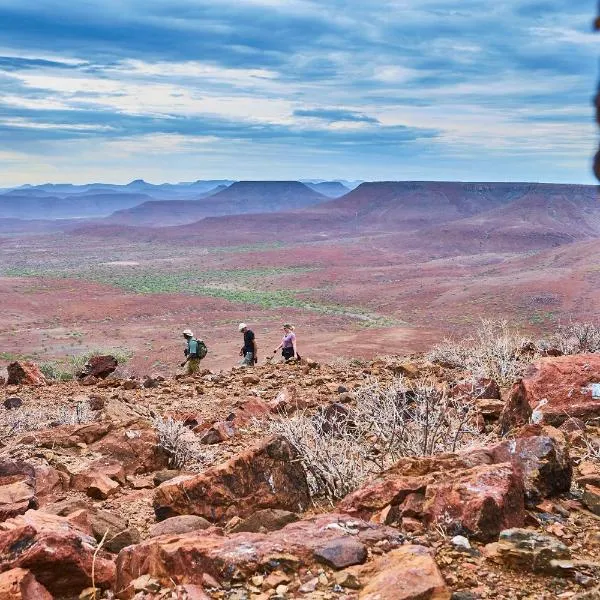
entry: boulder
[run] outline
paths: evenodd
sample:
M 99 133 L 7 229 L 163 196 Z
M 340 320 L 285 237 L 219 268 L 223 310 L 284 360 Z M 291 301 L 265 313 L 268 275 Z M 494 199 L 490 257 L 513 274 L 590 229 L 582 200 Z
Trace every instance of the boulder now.
M 558 561 L 571 558 L 570 551 L 561 541 L 552 536 L 541 534 L 531 530 L 515 528 L 501 532 L 499 541 L 485 546 L 485 553 L 487 558 L 495 562 L 517 569 L 540 573 L 552 573 L 559 574 L 563 572 Z
M 35 471 L 33 467 L 27 463 L 15 461 L 0 462 L 0 522 L 12 517 L 22 514 L 32 508 L 37 508 L 38 504 L 35 492 Z
M 148 422 L 140 420 L 121 424 L 117 427 L 113 426 L 109 432 L 97 441 L 90 445 L 90 450 L 98 453 L 122 464 L 124 470 L 127 475 L 139 474 L 156 471 L 168 467 L 169 457 L 160 447 L 158 443 L 158 435 L 155 429 Z
M 92 584 L 92 565 L 94 564 L 95 583 L 98 588 L 111 588 L 115 578 L 115 565 L 102 550 L 93 558 L 97 549 L 96 540 L 81 529 L 73 525 L 74 520 L 38 511 L 31 511 L 0 524 L 0 572 L 18 568 L 29 569 L 38 581 L 46 587 L 52 594 L 60 597 L 76 595 L 82 590 Z
M 39 368 L 35 363 L 27 361 L 17 361 L 9 364 L 7 368 L 8 376 L 7 385 L 28 385 L 32 386 L 45 385 L 47 382 L 45 377 Z
M 181 516 L 172 517 L 151 526 L 149 532 L 149 537 L 155 537 L 163 535 L 176 535 L 188 533 L 201 530 L 208 529 L 212 524 L 202 517 L 194 515 L 179 515 Z
M 523 477 L 526 501 L 533 505 L 542 499 L 565 493 L 570 490 L 573 471 L 567 441 L 561 431 L 550 426 L 530 425 L 516 431 L 514 439 L 508 440 L 488 449 L 494 463 L 511 462 L 519 474 Z
M 389 524 L 400 523 L 406 518 L 417 518 L 428 525 L 439 525 L 452 534 L 464 534 L 485 541 L 495 538 L 502 529 L 523 524 L 525 518 L 523 481 L 509 462 L 495 464 L 485 448 L 463 454 L 403 459 L 364 487 L 348 495 L 338 506 L 339 510 L 366 519 L 371 519 Z
M 600 397 L 595 398 L 592 393 L 592 384 L 600 382 L 600 354 L 582 354 L 556 357 L 546 357 L 533 362 L 526 371 L 519 386 L 519 393 L 523 401 L 532 409 L 536 409 L 545 423 L 558 426 L 570 417 L 589 420 L 600 416 Z
M 212 579 L 221 587 L 231 582 L 280 571 L 296 572 L 303 567 L 316 567 L 320 564 L 314 552 L 333 540 L 346 539 L 370 548 L 383 544 L 391 549 L 400 546 L 402 542 L 401 536 L 391 528 L 379 526 L 338 514 L 325 514 L 293 523 L 280 530 L 269 533 L 238 533 L 225 536 L 221 531 L 213 527 L 204 531 L 177 536 L 152 538 L 122 550 L 117 559 L 118 572 L 117 591 L 127 598 L 133 580 L 142 575 L 149 575 L 165 582 L 186 583 L 201 585 L 203 581 Z M 296 597 L 291 590 L 290 597 Z
M 179 514 L 193 514 L 201 516 L 212 522 L 225 523 L 233 516 L 246 517 L 261 508 L 276 508 L 293 511 L 303 511 L 309 506 L 309 492 L 305 472 L 297 459 L 297 454 L 284 438 L 275 437 L 235 456 L 225 463 L 216 466 L 197 476 L 182 476 L 161 484 L 155 491 L 153 503 L 158 521 Z
M 28 570 L 19 568 L 15 568 L 0 574 L 0 600 L 53 600 L 52 596 L 45 587 L 38 582 L 33 574 Z
M 117 359 L 110 355 L 103 355 L 101 356 L 94 356 L 90 358 L 84 366 L 80 373 L 78 373 L 78 378 L 83 379 L 90 376 L 100 379 L 104 379 L 116 370 L 118 363 Z
M 426 488 L 422 510 L 425 524 L 440 526 L 451 535 L 461 534 L 482 541 L 495 540 L 503 528 L 521 525 L 524 521 L 524 494 L 522 481 L 509 462 L 492 465 L 483 465 L 457 473 L 443 481 L 433 482 Z
M 359 600 L 450 600 L 451 595 L 437 566 L 429 550 L 425 547 L 413 545 L 408 545 L 394 550 L 370 563 L 358 571 L 360 578 L 368 581 L 359 594 Z
M 338 508 L 362 518 L 372 518 L 385 523 L 402 523 L 407 519 L 421 519 L 428 525 L 438 523 L 458 534 L 466 532 L 483 540 L 493 539 L 503 529 L 524 524 L 524 501 L 534 504 L 541 499 L 567 492 L 571 487 L 572 467 L 566 440 L 562 432 L 550 426 L 530 425 L 516 431 L 517 437 L 486 448 L 475 448 L 456 454 L 403 459 L 362 488 L 344 498 Z

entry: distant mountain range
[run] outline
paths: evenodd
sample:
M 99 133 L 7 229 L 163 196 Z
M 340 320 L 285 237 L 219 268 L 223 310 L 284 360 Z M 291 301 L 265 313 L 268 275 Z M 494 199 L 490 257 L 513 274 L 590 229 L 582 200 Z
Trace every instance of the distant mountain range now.
M 279 208 L 271 203 L 271 213 L 236 215 L 240 208 L 234 201 L 227 205 L 232 215 L 205 218 L 197 222 L 175 227 L 153 229 L 151 236 L 142 228 L 128 230 L 128 235 L 142 239 L 165 240 L 182 237 L 201 240 L 204 245 L 223 245 L 223 240 L 235 244 L 279 241 L 302 242 L 381 235 L 379 245 L 444 255 L 490 251 L 520 252 L 554 247 L 568 242 L 600 238 L 600 206 L 597 186 L 524 183 L 390 182 L 362 183 L 341 198 L 297 208 L 290 203 L 280 203 Z M 107 227 L 86 226 L 77 230 L 84 234 L 107 236 L 122 234 L 126 230 Z M 207 200 L 215 202 L 217 198 L 236 194 L 232 186 Z
M 234 182 L 230 180 L 218 180 L 198 181 L 187 183 L 154 185 L 141 180 L 136 180 L 126 185 L 95 183 L 81 185 L 61 184 L 28 185 L 6 190 L 0 190 L 0 219 L 22 219 L 35 220 L 109 218 L 109 222 L 151 226 L 187 223 L 209 216 L 225 215 L 241 213 L 268 212 L 289 209 L 297 209 L 348 193 L 348 188 L 337 182 L 300 183 L 279 181 L 267 182 Z M 230 186 L 234 187 L 232 192 L 209 202 L 199 202 L 226 190 Z
M 299 182 L 281 182 L 239 181 L 228 187 L 220 186 L 205 195 L 204 201 L 148 201 L 129 209 L 117 211 L 103 221 L 109 223 L 151 227 L 186 224 L 209 217 L 242 214 L 275 212 L 287 210 L 295 210 L 320 203 L 326 200 L 326 196 Z

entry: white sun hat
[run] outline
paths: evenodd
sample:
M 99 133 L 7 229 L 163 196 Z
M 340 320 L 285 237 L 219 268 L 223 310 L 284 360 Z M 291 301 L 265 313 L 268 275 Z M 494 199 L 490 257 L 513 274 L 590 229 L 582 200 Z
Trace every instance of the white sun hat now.
M 183 335 L 186 336 L 193 337 L 193 333 L 190 329 L 186 329 L 183 331 Z
M 240 323 L 238 328 L 239 328 L 240 333 L 243 329 L 247 328 L 247 324 L 245 323 Z

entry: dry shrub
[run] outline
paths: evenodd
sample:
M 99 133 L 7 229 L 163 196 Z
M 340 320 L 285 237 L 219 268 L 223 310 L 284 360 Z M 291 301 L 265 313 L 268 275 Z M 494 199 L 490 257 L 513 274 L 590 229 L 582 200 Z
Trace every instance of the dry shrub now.
M 6 411 L 3 418 L 0 422 L 0 440 L 5 440 L 13 436 L 27 432 L 45 429 L 59 425 L 77 425 L 91 422 L 95 420 L 95 414 L 91 409 L 88 401 L 81 401 L 72 406 L 65 406 L 37 408 L 29 408 L 24 406 Z
M 510 386 L 522 373 L 528 361 L 521 351 L 530 341 L 509 327 L 506 321 L 498 321 L 482 320 L 473 337 L 460 342 L 446 340 L 441 344 L 437 345 L 427 356 L 430 361 L 451 368 L 460 368 L 471 373 L 475 379 L 481 378 L 494 379 L 501 387 Z
M 356 406 L 332 417 L 323 410 L 312 416 L 305 412 L 289 418 L 282 417 L 273 422 L 270 427 L 273 432 L 285 436 L 298 452 L 307 473 L 313 496 L 321 496 L 333 501 L 340 499 L 361 485 L 371 477 L 392 465 L 401 457 L 429 455 L 445 452 L 453 452 L 470 444 L 478 434 L 475 426 L 476 410 L 473 401 L 466 397 L 453 398 L 428 379 L 408 381 L 400 377 L 385 385 L 375 380 L 357 390 Z
M 572 323 L 567 326 L 561 326 L 551 339 L 551 343 L 564 354 L 595 353 L 600 351 L 600 328 L 592 323 Z
M 438 364 L 447 368 L 465 368 L 468 357 L 468 349 L 459 342 L 446 338 L 441 343 L 434 346 L 425 356 L 430 362 Z
M 587 460 L 598 463 L 600 464 L 600 437 L 593 437 L 586 435 L 583 439 L 585 446 L 585 450 L 584 459 Z
M 183 422 L 175 420 L 171 417 L 166 418 L 160 417 L 153 418 L 153 425 L 157 432 L 159 441 L 159 446 L 165 451 L 169 458 L 169 466 L 176 469 L 182 469 L 192 456 L 193 435 Z

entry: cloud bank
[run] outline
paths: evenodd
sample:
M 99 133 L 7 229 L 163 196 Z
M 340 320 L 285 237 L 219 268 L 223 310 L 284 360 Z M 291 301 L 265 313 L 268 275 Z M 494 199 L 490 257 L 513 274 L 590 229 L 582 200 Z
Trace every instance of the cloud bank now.
M 597 68 L 597 41 L 591 30 L 592 2 L 506 0 L 500 4 L 481 0 L 382 0 L 378 2 L 290 0 L 107 0 L 103 2 L 52 0 L 24 3 L 19 0 L 0 0 L 0 135 L 3 163 L 0 186 L 49 181 L 126 181 L 139 176 L 155 182 L 212 178 L 284 179 L 294 178 L 520 180 L 591 182 L 590 159 L 596 142 L 591 103 Z

